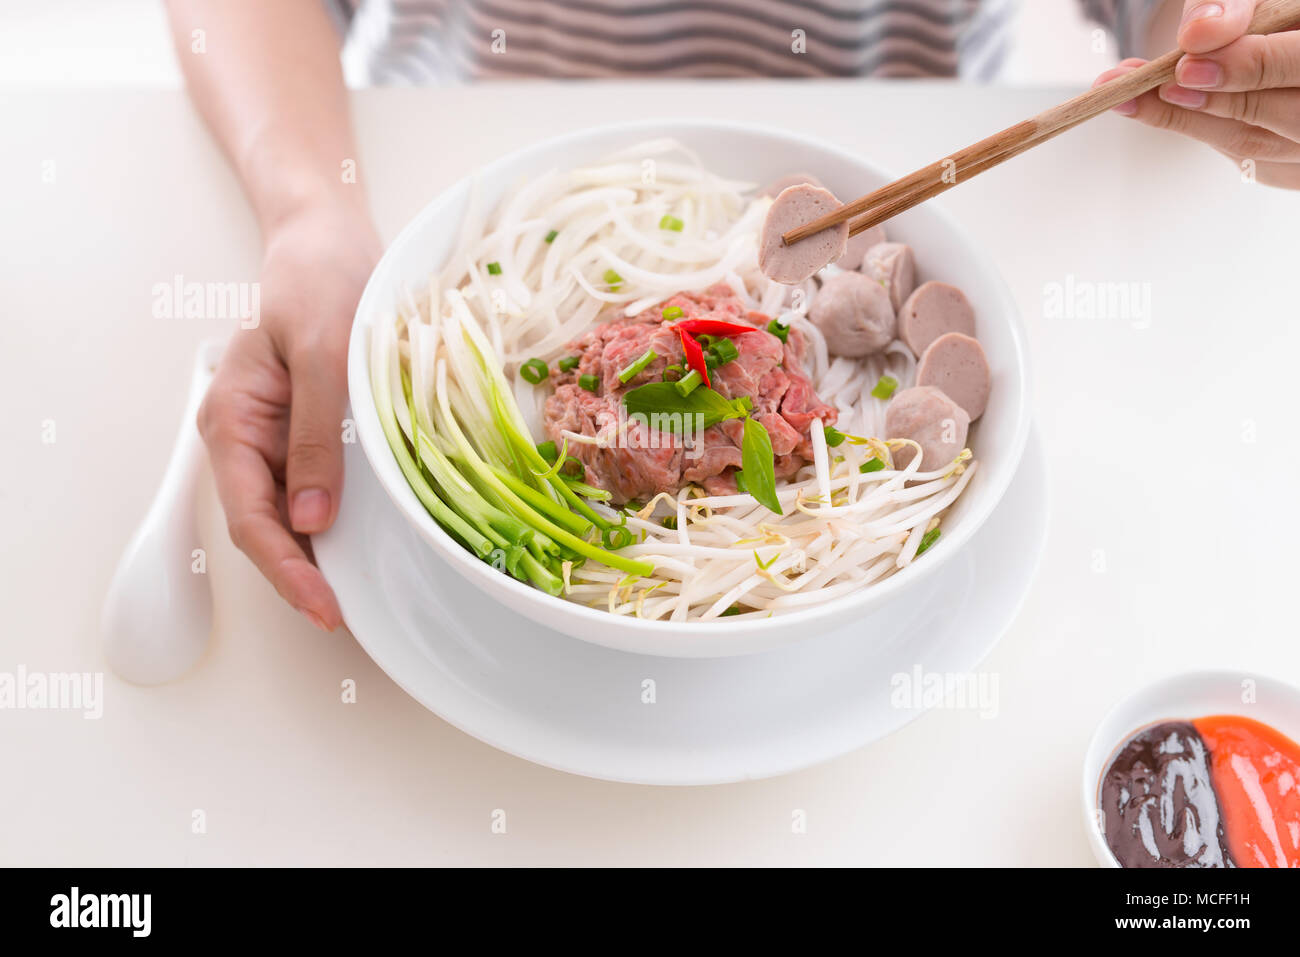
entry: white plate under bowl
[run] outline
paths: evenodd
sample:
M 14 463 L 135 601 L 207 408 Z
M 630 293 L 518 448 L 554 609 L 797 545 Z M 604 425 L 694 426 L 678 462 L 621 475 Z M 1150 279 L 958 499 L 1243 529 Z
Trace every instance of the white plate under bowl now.
M 1100 786 L 1102 776 L 1121 747 L 1142 728 L 1164 721 L 1188 721 L 1214 715 L 1240 715 L 1269 725 L 1293 740 L 1300 740 L 1300 688 L 1271 678 L 1252 673 L 1228 671 L 1201 671 L 1178 674 L 1141 688 L 1118 703 L 1101 722 L 1091 740 L 1084 760 L 1082 786 L 1082 806 L 1085 826 L 1094 855 L 1102 867 L 1120 867 L 1106 842 L 1099 815 Z
M 382 486 L 414 529 L 460 575 L 501 604 L 565 634 L 607 647 L 673 657 L 716 657 L 754 653 L 784 646 L 872 613 L 895 601 L 918 602 L 917 590 L 960 554 L 1000 501 L 1019 466 L 1030 424 L 1025 338 L 1013 299 L 995 264 L 959 226 L 930 202 L 889 222 L 890 236 L 915 247 L 919 280 L 940 279 L 962 287 L 976 310 L 978 335 L 989 358 L 994 381 L 989 407 L 971 432 L 970 444 L 980 465 L 970 484 L 945 517 L 942 536 L 922 561 L 853 594 L 768 619 L 675 623 L 618 616 L 551 596 L 498 572 L 469 553 L 435 523 L 409 488 L 383 436 L 369 385 L 368 343 L 373 324 L 391 320 L 401 289 L 423 287 L 430 271 L 450 256 L 472 191 L 467 178 L 438 195 L 398 236 L 374 271 L 359 304 L 349 349 L 349 392 L 362 448 Z M 852 153 L 781 130 L 717 121 L 645 121 L 580 131 L 518 151 L 482 169 L 477 176 L 480 201 L 489 210 L 510 189 L 543 171 L 581 166 L 644 141 L 670 136 L 689 146 L 714 172 L 762 184 L 793 172 L 812 172 L 840 196 L 857 196 L 893 178 Z
M 316 560 L 337 594 L 347 624 L 366 651 L 395 682 L 442 719 L 500 750 L 552 768 L 603 779 L 645 784 L 692 785 L 723 783 L 784 774 L 847 753 L 896 730 L 922 712 L 890 706 L 891 676 L 923 668 L 926 673 L 964 673 L 976 668 L 1015 617 L 1031 582 L 1045 537 L 1047 505 L 1042 451 L 1034 440 L 1004 501 L 968 547 L 912 592 L 911 600 L 890 603 L 855 621 L 801 643 L 761 654 L 707 660 L 645 656 L 575 641 L 526 619 L 461 580 L 397 511 L 352 445 L 345 446 L 347 475 L 338 519 L 330 531 L 313 539 Z M 642 703 L 645 681 L 653 681 L 655 704 Z

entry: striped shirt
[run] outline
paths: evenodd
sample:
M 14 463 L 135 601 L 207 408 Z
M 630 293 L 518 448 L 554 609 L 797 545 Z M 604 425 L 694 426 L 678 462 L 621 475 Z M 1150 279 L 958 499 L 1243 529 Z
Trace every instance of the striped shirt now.
M 441 85 L 482 78 L 703 77 L 960 77 L 983 81 L 995 77 L 1004 60 L 1018 0 L 611 0 L 323 0 L 345 34 L 343 58 L 347 79 L 354 85 Z M 1089 17 L 1114 32 L 1123 56 L 1138 50 L 1159 0 L 1078 0 Z

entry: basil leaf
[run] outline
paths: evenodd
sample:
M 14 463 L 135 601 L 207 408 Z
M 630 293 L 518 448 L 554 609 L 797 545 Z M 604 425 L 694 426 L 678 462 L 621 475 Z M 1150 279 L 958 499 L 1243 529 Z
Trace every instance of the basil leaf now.
M 748 413 L 739 401 L 727 399 L 710 388 L 696 388 L 687 395 L 681 395 L 674 382 L 652 382 L 628 391 L 622 399 L 629 414 L 638 414 L 646 417 L 648 425 L 662 431 L 681 432 L 689 417 L 700 417 L 691 421 L 691 427 L 700 431 L 723 421 L 742 417 Z
M 774 456 L 770 437 L 764 426 L 752 417 L 745 420 L 742 448 L 742 461 L 745 490 L 759 503 L 778 515 L 783 514 L 776 493 L 776 483 L 774 471 Z

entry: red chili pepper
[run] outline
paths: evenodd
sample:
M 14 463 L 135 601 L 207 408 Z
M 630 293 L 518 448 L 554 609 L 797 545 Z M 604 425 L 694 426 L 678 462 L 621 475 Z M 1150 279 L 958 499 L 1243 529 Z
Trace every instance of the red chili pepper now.
M 691 336 L 687 330 L 681 327 L 686 323 L 680 323 L 676 327 L 682 345 L 685 361 L 690 368 L 699 373 L 705 386 L 711 386 L 710 380 L 703 350 L 700 344 Z
M 674 327 L 680 332 L 727 337 L 742 335 L 746 333 L 757 331 L 755 327 L 708 319 L 690 319 L 676 323 Z

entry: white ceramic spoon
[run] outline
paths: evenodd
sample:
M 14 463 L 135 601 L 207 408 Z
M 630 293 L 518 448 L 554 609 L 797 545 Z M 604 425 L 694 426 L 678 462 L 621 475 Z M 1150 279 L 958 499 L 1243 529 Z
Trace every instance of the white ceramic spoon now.
M 195 417 L 225 343 L 217 339 L 201 343 L 196 359 L 187 404 L 169 463 L 150 508 L 122 556 L 105 600 L 102 622 L 106 656 L 113 671 L 126 680 L 141 685 L 158 685 L 180 676 L 196 663 L 206 648 L 212 625 L 212 600 L 206 571 L 194 572 L 198 542 L 196 504 L 204 452 Z

